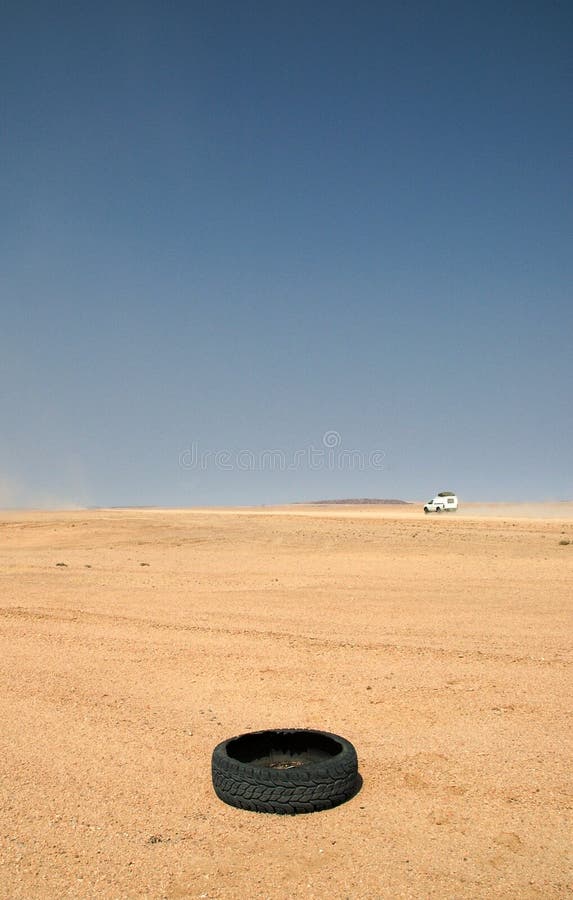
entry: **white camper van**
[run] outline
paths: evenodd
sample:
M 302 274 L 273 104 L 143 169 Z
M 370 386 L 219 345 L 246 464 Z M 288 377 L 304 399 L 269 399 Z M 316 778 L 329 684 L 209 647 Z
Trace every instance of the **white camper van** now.
M 424 513 L 448 511 L 456 511 L 458 508 L 458 497 L 452 492 L 444 491 L 439 493 L 430 501 L 424 506 Z

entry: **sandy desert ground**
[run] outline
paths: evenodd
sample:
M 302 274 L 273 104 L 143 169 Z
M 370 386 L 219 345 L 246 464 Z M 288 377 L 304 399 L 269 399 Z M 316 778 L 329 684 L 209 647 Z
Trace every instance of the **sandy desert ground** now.
M 0 513 L 0 898 L 426 898 L 562 898 L 572 896 L 572 696 L 573 504 L 548 507 L 465 507 L 458 515 L 424 516 L 419 507 L 300 507 L 252 510 L 115 510 Z M 282 818 L 242 811 L 221 804 L 211 788 L 210 755 L 216 742 L 243 731 L 282 726 L 319 728 L 342 734 L 356 745 L 364 787 L 352 801 L 331 811 Z

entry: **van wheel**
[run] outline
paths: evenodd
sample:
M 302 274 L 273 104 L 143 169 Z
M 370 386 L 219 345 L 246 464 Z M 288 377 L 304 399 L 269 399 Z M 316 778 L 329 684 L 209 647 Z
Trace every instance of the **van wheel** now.
M 442 508 L 441 507 L 437 507 L 435 511 L 438 513 L 442 512 Z

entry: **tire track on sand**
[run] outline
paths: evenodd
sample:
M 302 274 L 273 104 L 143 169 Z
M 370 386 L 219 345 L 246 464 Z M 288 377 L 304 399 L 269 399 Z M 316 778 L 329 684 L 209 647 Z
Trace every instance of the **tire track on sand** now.
M 462 657 L 475 660 L 530 665 L 532 661 L 544 667 L 553 666 L 568 667 L 567 661 L 562 659 L 537 659 L 527 655 L 516 655 L 508 653 L 495 653 L 469 649 L 448 649 L 416 645 L 412 646 L 393 642 L 364 642 L 297 634 L 287 631 L 274 631 L 249 628 L 180 624 L 120 615 L 50 607 L 15 607 L 0 607 L 0 618 L 5 620 L 44 621 L 52 623 L 71 623 L 81 625 L 104 624 L 153 630 L 241 637 L 251 637 L 272 642 L 285 641 L 292 647 L 305 647 L 309 649 L 348 649 L 384 653 L 406 658 L 421 657 L 445 659 Z

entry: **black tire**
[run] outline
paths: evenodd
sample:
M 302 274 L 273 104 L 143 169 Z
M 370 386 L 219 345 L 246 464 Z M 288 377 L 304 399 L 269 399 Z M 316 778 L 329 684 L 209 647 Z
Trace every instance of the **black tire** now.
M 438 508 L 437 506 L 435 512 L 438 513 L 442 512 L 442 508 L 438 506 Z
M 319 731 L 299 729 L 287 729 L 248 733 L 224 741 L 215 747 L 212 757 L 212 778 L 215 792 L 220 799 L 229 805 L 252 811 L 293 815 L 332 808 L 346 801 L 356 794 L 360 785 L 356 750 L 350 742 L 336 735 Z

